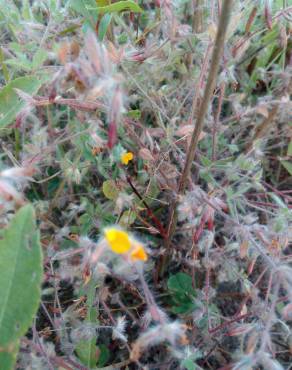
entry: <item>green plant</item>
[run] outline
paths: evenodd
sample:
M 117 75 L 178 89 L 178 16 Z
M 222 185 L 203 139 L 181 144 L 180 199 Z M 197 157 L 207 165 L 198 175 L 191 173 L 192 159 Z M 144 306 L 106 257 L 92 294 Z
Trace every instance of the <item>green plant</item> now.
M 18 351 L 20 338 L 25 334 L 31 325 L 37 311 L 40 300 L 41 293 L 42 273 L 43 269 L 42 264 L 42 255 L 39 237 L 39 233 L 36 227 L 34 211 L 32 206 L 28 205 L 21 208 L 16 214 L 7 228 L 2 232 L 0 243 L 0 266 L 1 270 L 0 283 L 1 306 L 0 311 L 0 329 L 1 333 L 0 344 L 0 357 L 1 369 L 6 370 L 13 369 Z
M 24 369 L 104 369 L 137 368 L 186 370 L 228 368 L 244 370 L 253 368 L 284 369 L 290 366 L 292 296 L 289 235 L 291 222 L 291 113 L 291 8 L 286 1 L 240 0 L 236 1 L 178 0 L 117 1 L 113 0 L 0 0 L 0 145 L 0 287 L 1 298 L 10 290 L 0 323 L 0 366 Z M 15 307 L 16 297 L 33 292 L 32 307 L 26 298 L 19 305 L 23 326 L 16 334 L 10 314 L 20 315 Z M 26 236 L 35 238 L 35 260 L 26 266 Z M 20 258 L 14 281 L 10 275 L 14 259 L 18 260 L 16 249 Z M 18 295 L 12 295 L 11 282 L 18 287 L 25 286 Z M 36 268 L 37 282 L 28 280 Z M 44 269 L 44 280 L 41 286 L 40 268 Z M 227 30 L 228 10 L 232 13 Z M 35 223 L 41 236 L 39 244 Z
M 194 301 L 196 297 L 196 292 L 193 286 L 192 277 L 182 272 L 178 273 L 170 276 L 167 283 L 168 288 L 171 298 L 173 302 L 172 311 L 177 314 L 184 314 L 191 313 L 197 306 Z

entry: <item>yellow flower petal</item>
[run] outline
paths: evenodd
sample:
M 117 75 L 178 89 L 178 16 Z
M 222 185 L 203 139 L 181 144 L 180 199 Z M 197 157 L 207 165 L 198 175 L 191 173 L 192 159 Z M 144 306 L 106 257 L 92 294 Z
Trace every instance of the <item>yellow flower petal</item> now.
M 129 236 L 127 232 L 114 228 L 109 228 L 111 229 L 107 229 L 104 231 L 105 237 L 110 247 L 113 251 L 114 252 L 118 254 L 122 254 L 128 252 L 131 246 L 131 244 Z
M 125 152 L 127 153 L 123 153 L 121 156 L 121 160 L 122 164 L 127 165 L 128 165 L 129 161 L 133 160 L 133 156 L 134 157 L 132 152 Z
M 131 258 L 134 260 L 138 260 L 147 261 L 148 257 L 145 251 L 145 250 L 142 245 L 138 244 L 137 244 L 133 251 L 131 253 Z

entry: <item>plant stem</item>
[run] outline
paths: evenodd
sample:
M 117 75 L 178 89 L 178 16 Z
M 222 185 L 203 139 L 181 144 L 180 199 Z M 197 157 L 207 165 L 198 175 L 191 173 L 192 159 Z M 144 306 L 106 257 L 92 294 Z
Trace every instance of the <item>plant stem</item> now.
M 192 134 L 192 138 L 188 150 L 183 171 L 180 180 L 178 190 L 178 195 L 182 195 L 185 190 L 190 173 L 191 168 L 195 155 L 200 135 L 203 127 L 204 121 L 216 83 L 219 70 L 220 61 L 223 54 L 224 45 L 226 33 L 232 8 L 233 0 L 225 0 L 222 9 L 218 28 L 210 65 L 208 77 L 203 97 L 198 114 L 197 120 Z M 166 241 L 167 253 L 169 255 L 170 244 L 177 225 L 177 214 L 176 210 L 177 202 L 177 197 L 173 202 L 171 208 L 168 232 L 168 237 Z M 166 261 L 162 264 L 165 265 Z
M 19 159 L 19 155 L 21 150 L 21 140 L 20 131 L 18 127 L 17 126 L 14 130 L 15 149 L 15 156 L 18 160 Z
M 214 119 L 212 134 L 212 161 L 216 161 L 216 156 L 217 138 L 218 128 L 219 124 L 221 111 L 222 109 L 222 105 L 224 97 L 225 89 L 225 84 L 223 81 L 220 86 L 220 89 L 218 101 L 218 106 Z
M 157 229 L 160 233 L 163 238 L 165 238 L 167 237 L 167 233 L 160 221 L 154 214 L 148 205 L 135 187 L 132 182 L 130 176 L 127 176 L 127 181 L 133 191 L 136 195 L 141 201 L 145 207 L 146 209 L 147 214 L 154 223 Z
M 192 136 L 191 142 L 189 147 L 185 164 L 179 185 L 179 193 L 181 193 L 185 190 L 188 177 L 190 173 L 191 166 L 194 159 L 195 153 L 201 132 L 203 127 L 204 121 L 215 86 L 217 79 L 221 57 L 223 53 L 225 38 L 226 33 L 232 6 L 232 0 L 225 0 L 223 6 L 218 28 L 217 34 L 213 51 L 210 67 L 209 74 L 203 98 L 199 111 L 197 120 Z
M 203 12 L 204 0 L 196 0 L 195 3 L 195 9 L 193 17 L 193 22 L 192 26 L 193 32 L 198 33 L 204 32 L 203 31 Z

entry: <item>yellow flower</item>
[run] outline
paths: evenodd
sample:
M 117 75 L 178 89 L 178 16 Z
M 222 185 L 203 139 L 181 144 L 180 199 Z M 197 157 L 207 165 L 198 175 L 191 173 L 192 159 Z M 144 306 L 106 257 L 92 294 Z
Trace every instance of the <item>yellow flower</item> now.
M 105 238 L 108 244 L 112 251 L 118 254 L 128 254 L 131 260 L 135 261 L 140 260 L 145 262 L 148 258 L 147 254 L 142 244 L 138 242 L 134 239 L 130 237 L 128 233 L 118 228 L 112 227 L 113 228 L 108 228 L 104 230 Z
M 147 261 L 148 257 L 145 251 L 145 250 L 141 244 L 137 244 L 133 249 L 130 255 L 133 260 L 138 260 Z
M 129 236 L 127 232 L 115 228 L 105 229 L 105 237 L 110 247 L 115 253 L 122 254 L 128 252 L 131 247 L 131 244 Z
M 121 156 L 121 160 L 122 164 L 127 165 L 128 165 L 129 161 L 133 160 L 133 156 L 134 157 L 132 152 L 125 152 L 127 153 L 123 153 Z

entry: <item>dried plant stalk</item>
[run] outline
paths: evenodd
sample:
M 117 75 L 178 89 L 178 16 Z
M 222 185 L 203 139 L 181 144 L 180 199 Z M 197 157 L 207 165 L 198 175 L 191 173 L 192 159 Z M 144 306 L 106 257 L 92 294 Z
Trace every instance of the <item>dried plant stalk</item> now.
M 202 102 L 199 110 L 198 115 L 192 136 L 191 142 L 189 146 L 182 175 L 179 182 L 178 195 L 182 194 L 185 190 L 190 172 L 192 163 L 194 159 L 200 135 L 203 127 L 204 121 L 216 83 L 218 74 L 220 61 L 223 53 L 225 38 L 233 3 L 233 0 L 225 0 L 222 9 L 217 33 L 212 55 L 208 77 Z M 177 203 L 177 199 L 175 199 L 171 207 L 168 231 L 168 237 L 166 241 L 167 252 L 169 255 L 170 244 L 177 225 L 177 214 L 176 209 Z M 166 259 L 165 259 L 162 266 L 166 264 Z
M 204 0 L 196 0 L 195 3 L 195 9 L 193 17 L 193 23 L 192 27 L 194 32 L 197 33 L 202 33 L 203 31 L 203 10 Z

